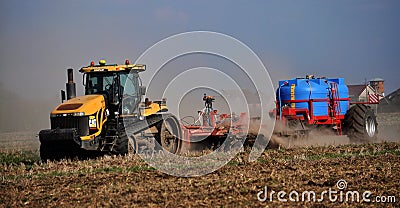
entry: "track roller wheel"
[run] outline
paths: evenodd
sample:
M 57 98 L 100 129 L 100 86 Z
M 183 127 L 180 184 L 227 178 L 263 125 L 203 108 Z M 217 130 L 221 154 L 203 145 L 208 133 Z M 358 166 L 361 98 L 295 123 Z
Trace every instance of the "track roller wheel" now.
M 120 131 L 119 129 L 118 137 L 115 143 L 115 145 L 112 151 L 113 154 L 120 155 L 133 154 L 135 153 L 137 148 L 137 144 L 136 140 L 132 134 L 132 136 L 128 136 L 123 128 Z
M 160 145 L 162 147 L 168 151 L 174 154 L 179 153 L 182 141 L 180 138 L 181 138 L 181 129 L 178 121 L 174 116 L 170 115 L 166 115 L 166 117 L 165 115 L 162 121 L 161 121 L 157 124 L 157 128 L 158 132 L 155 138 L 156 140 Z

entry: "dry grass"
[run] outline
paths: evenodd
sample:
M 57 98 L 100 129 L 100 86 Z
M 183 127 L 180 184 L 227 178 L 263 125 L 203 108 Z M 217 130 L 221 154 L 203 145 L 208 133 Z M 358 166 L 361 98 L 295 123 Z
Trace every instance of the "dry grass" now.
M 398 201 L 393 204 L 384 204 L 391 206 L 400 206 L 400 198 L 398 186 L 400 182 L 400 147 L 398 143 L 382 143 L 380 144 L 367 144 L 359 146 L 350 145 L 307 148 L 279 149 L 266 150 L 256 162 L 247 162 L 248 151 L 242 152 L 224 167 L 210 174 L 193 178 L 183 178 L 166 175 L 145 164 L 138 156 L 132 155 L 125 157 L 109 157 L 80 161 L 65 161 L 42 163 L 36 158 L 27 156 L 22 152 L 3 152 L 1 165 L 0 206 L 23 207 L 55 206 L 68 207 L 91 207 L 102 206 L 141 207 L 145 206 L 156 207 L 190 207 L 209 206 L 216 207 L 293 206 L 338 206 L 349 205 L 353 206 L 368 205 L 379 206 L 383 204 L 340 203 L 336 204 L 331 203 L 327 200 L 316 204 L 309 202 L 280 202 L 276 200 L 269 202 L 259 202 L 256 194 L 266 186 L 270 189 L 277 191 L 283 190 L 288 192 L 292 190 L 302 191 L 311 190 L 319 193 L 330 188 L 336 188 L 336 183 L 340 178 L 348 181 L 348 190 L 369 190 L 375 195 L 395 195 Z

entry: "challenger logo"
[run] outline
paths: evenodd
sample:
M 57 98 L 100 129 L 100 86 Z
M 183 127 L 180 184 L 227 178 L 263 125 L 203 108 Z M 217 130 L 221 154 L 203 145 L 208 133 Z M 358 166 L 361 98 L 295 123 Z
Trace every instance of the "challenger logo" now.
M 94 116 L 89 116 L 89 128 L 94 129 L 92 128 L 97 128 L 96 117 Z

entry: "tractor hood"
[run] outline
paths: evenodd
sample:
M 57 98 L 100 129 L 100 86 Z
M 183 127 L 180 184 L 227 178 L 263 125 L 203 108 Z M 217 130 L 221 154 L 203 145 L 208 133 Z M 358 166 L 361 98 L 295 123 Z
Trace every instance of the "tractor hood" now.
M 92 115 L 100 110 L 100 109 L 105 107 L 105 101 L 103 96 L 101 95 L 86 95 L 84 96 L 76 97 L 66 101 L 55 108 L 51 113 L 51 115 L 60 114 L 69 114 L 82 116 L 83 115 Z

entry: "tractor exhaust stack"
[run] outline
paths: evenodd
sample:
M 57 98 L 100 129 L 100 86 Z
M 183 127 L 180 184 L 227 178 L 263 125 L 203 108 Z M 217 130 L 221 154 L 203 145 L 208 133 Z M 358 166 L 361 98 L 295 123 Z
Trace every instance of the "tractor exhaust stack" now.
M 69 69 L 67 69 L 67 73 L 68 81 L 66 84 L 66 88 L 67 100 L 71 99 L 76 97 L 76 85 L 73 80 L 73 69 L 71 68 Z

